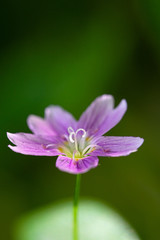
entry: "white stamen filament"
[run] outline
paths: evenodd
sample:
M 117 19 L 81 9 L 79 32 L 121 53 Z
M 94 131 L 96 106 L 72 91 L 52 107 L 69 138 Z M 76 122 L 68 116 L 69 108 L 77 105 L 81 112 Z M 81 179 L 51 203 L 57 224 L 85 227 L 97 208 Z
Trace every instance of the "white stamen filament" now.
M 74 151 L 73 154 L 73 160 L 75 160 L 75 155 L 76 151 Z
M 69 134 L 73 132 L 74 132 L 74 131 L 72 127 L 68 127 L 68 130 Z
M 77 141 L 76 134 L 75 132 L 71 132 L 69 136 L 69 139 L 71 143 L 75 143 L 75 148 L 77 152 L 78 150 L 78 145 Z M 74 140 L 73 138 L 74 135 Z
M 74 143 L 75 142 L 75 138 L 76 138 L 75 132 L 71 132 L 69 136 L 69 139 L 71 143 Z M 74 140 L 73 138 L 74 135 Z
M 86 132 L 83 128 L 79 128 L 76 132 L 76 136 L 78 132 L 82 131 L 83 133 L 82 137 L 84 137 L 82 138 L 86 137 Z
M 54 149 L 55 145 L 56 144 L 49 144 L 44 147 L 47 149 L 51 149 L 49 150 Z
M 84 155 L 90 148 L 90 153 L 95 146 L 96 148 L 96 145 L 91 144 L 89 145 L 83 150 L 82 155 Z

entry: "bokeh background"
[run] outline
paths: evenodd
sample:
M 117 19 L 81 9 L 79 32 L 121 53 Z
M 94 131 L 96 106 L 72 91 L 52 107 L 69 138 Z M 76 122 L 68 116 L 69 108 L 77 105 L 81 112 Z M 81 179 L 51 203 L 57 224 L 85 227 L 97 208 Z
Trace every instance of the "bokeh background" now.
M 0 105 L 0 151 L 1 155 L 0 168 L 1 185 L 0 212 L 1 239 L 12 240 L 13 225 L 20 216 L 32 210 L 63 199 L 72 197 L 75 181 L 75 176 L 64 173 L 55 168 L 55 157 L 39 157 L 25 156 L 12 152 L 7 146 L 9 142 L 6 136 L 6 131 L 13 132 L 29 132 L 26 123 L 26 119 L 29 114 L 43 115 L 45 107 L 51 104 L 60 105 L 74 114 L 77 119 L 92 100 L 99 95 L 106 93 L 114 95 L 116 106 L 123 97 L 128 101 L 128 110 L 123 119 L 115 128 L 110 131 L 108 135 L 123 136 L 140 136 L 144 138 L 145 142 L 138 152 L 127 157 L 113 158 L 101 158 L 99 167 L 82 176 L 81 196 L 96 198 L 110 205 L 119 211 L 134 228 L 143 240 L 160 240 L 160 144 L 159 140 L 160 104 L 160 2 L 156 0 L 106 1 L 67 1 L 63 0 L 57 1 L 34 1 L 5 0 L 1 9 L 0 24 L 1 33 L 0 44 L 0 74 L 1 82 Z

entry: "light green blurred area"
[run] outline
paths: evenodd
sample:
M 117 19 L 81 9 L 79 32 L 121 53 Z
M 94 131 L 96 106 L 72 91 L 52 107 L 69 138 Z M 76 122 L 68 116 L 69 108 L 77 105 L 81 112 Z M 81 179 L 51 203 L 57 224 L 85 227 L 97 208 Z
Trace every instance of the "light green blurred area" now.
M 145 139 L 143 146 L 136 152 L 127 157 L 113 158 L 100 158 L 100 165 L 82 176 L 81 196 L 95 197 L 107 202 L 120 212 L 134 228 L 142 240 L 160 240 L 160 169 L 159 130 L 160 114 L 159 110 L 160 102 L 159 94 L 160 90 L 160 37 L 159 33 L 160 25 L 160 6 L 158 2 L 149 0 L 145 1 L 116 1 L 109 2 L 105 1 L 95 2 L 86 1 L 76 2 L 57 1 L 44 3 L 35 0 L 31 2 L 25 1 L 21 2 L 17 1 L 5 1 L 3 5 L 0 24 L 1 28 L 0 76 L 1 80 L 0 108 L 1 112 L 0 125 L 1 160 L 0 165 L 1 186 L 0 207 L 0 215 L 1 239 L 9 240 L 13 239 L 12 233 L 13 225 L 23 214 L 53 202 L 62 200 L 73 195 L 75 180 L 75 176 L 61 172 L 54 167 L 56 158 L 24 156 L 13 152 L 6 147 L 9 143 L 6 137 L 6 132 L 29 132 L 25 121 L 29 114 L 43 115 L 45 107 L 51 104 L 60 105 L 72 113 L 78 119 L 80 115 L 95 97 L 105 93 L 114 95 L 116 106 L 123 97 L 128 101 L 128 110 L 122 121 L 107 134 L 115 136 L 139 136 Z
M 17 224 L 15 228 L 14 239 L 17 240 L 61 240 L 63 239 L 68 240 L 72 239 L 73 231 L 73 221 L 72 217 L 73 207 L 73 203 L 69 201 L 65 201 L 62 203 L 56 204 L 52 206 L 47 207 L 36 212 L 31 213 L 27 216 L 23 217 Z M 78 234 L 80 240 L 95 240 L 99 239 L 116 240 L 139 240 L 139 238 L 133 229 L 116 213 L 108 207 L 101 203 L 91 200 L 82 200 L 79 209 Z

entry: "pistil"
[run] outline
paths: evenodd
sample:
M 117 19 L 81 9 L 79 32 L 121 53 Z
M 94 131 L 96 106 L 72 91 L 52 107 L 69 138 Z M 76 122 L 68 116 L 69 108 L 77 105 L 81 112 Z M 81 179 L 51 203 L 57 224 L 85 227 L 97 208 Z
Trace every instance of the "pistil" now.
M 80 129 L 76 130 L 76 132 L 72 129 L 74 128 L 69 127 L 68 129 L 69 135 L 69 140 L 70 142 L 75 144 L 75 148 L 76 152 L 80 154 L 80 149 L 78 148 L 83 147 L 85 141 L 86 135 L 86 131 L 82 128 L 78 128 Z M 82 136 L 81 137 L 79 141 L 78 137 L 78 134 L 79 132 L 83 132 Z
M 91 142 L 91 138 L 87 137 L 87 135 L 86 131 L 82 128 L 80 128 L 75 131 L 74 131 L 72 127 L 69 127 L 68 130 L 69 135 L 67 136 L 66 134 L 65 137 L 66 141 L 58 148 L 61 153 L 71 158 L 76 161 L 85 157 L 91 152 L 95 150 L 97 146 Z

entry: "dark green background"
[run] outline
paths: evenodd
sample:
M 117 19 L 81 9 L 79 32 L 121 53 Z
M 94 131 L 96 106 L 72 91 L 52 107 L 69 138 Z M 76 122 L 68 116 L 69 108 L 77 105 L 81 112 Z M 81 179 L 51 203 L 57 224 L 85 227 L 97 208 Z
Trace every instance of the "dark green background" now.
M 13 132 L 29 132 L 26 123 L 26 119 L 29 114 L 43 115 L 45 107 L 51 104 L 61 105 L 77 118 L 93 99 L 99 95 L 106 93 L 114 95 L 117 105 L 123 97 L 128 101 L 128 111 L 120 124 L 110 131 L 108 135 L 123 136 L 139 136 L 144 138 L 145 142 L 138 152 L 127 157 L 113 158 L 101 158 L 99 167 L 83 175 L 82 180 L 81 196 L 95 197 L 109 203 L 123 215 L 135 229 L 143 240 L 160 240 L 160 143 L 159 139 L 160 105 L 160 2 L 156 0 L 110 1 L 36 1 L 16 1 L 5 1 L 1 8 L 0 27 L 1 31 L 0 46 L 0 75 L 1 81 L 0 104 L 0 152 L 1 156 L 0 167 L 1 185 L 0 208 L 0 238 L 6 240 L 12 239 L 12 230 L 14 222 L 22 215 L 31 210 L 65 198 L 72 197 L 75 181 L 75 176 L 64 173 L 55 168 L 55 157 L 39 157 L 25 156 L 12 152 L 7 146 L 9 142 L 6 137 L 6 131 Z

